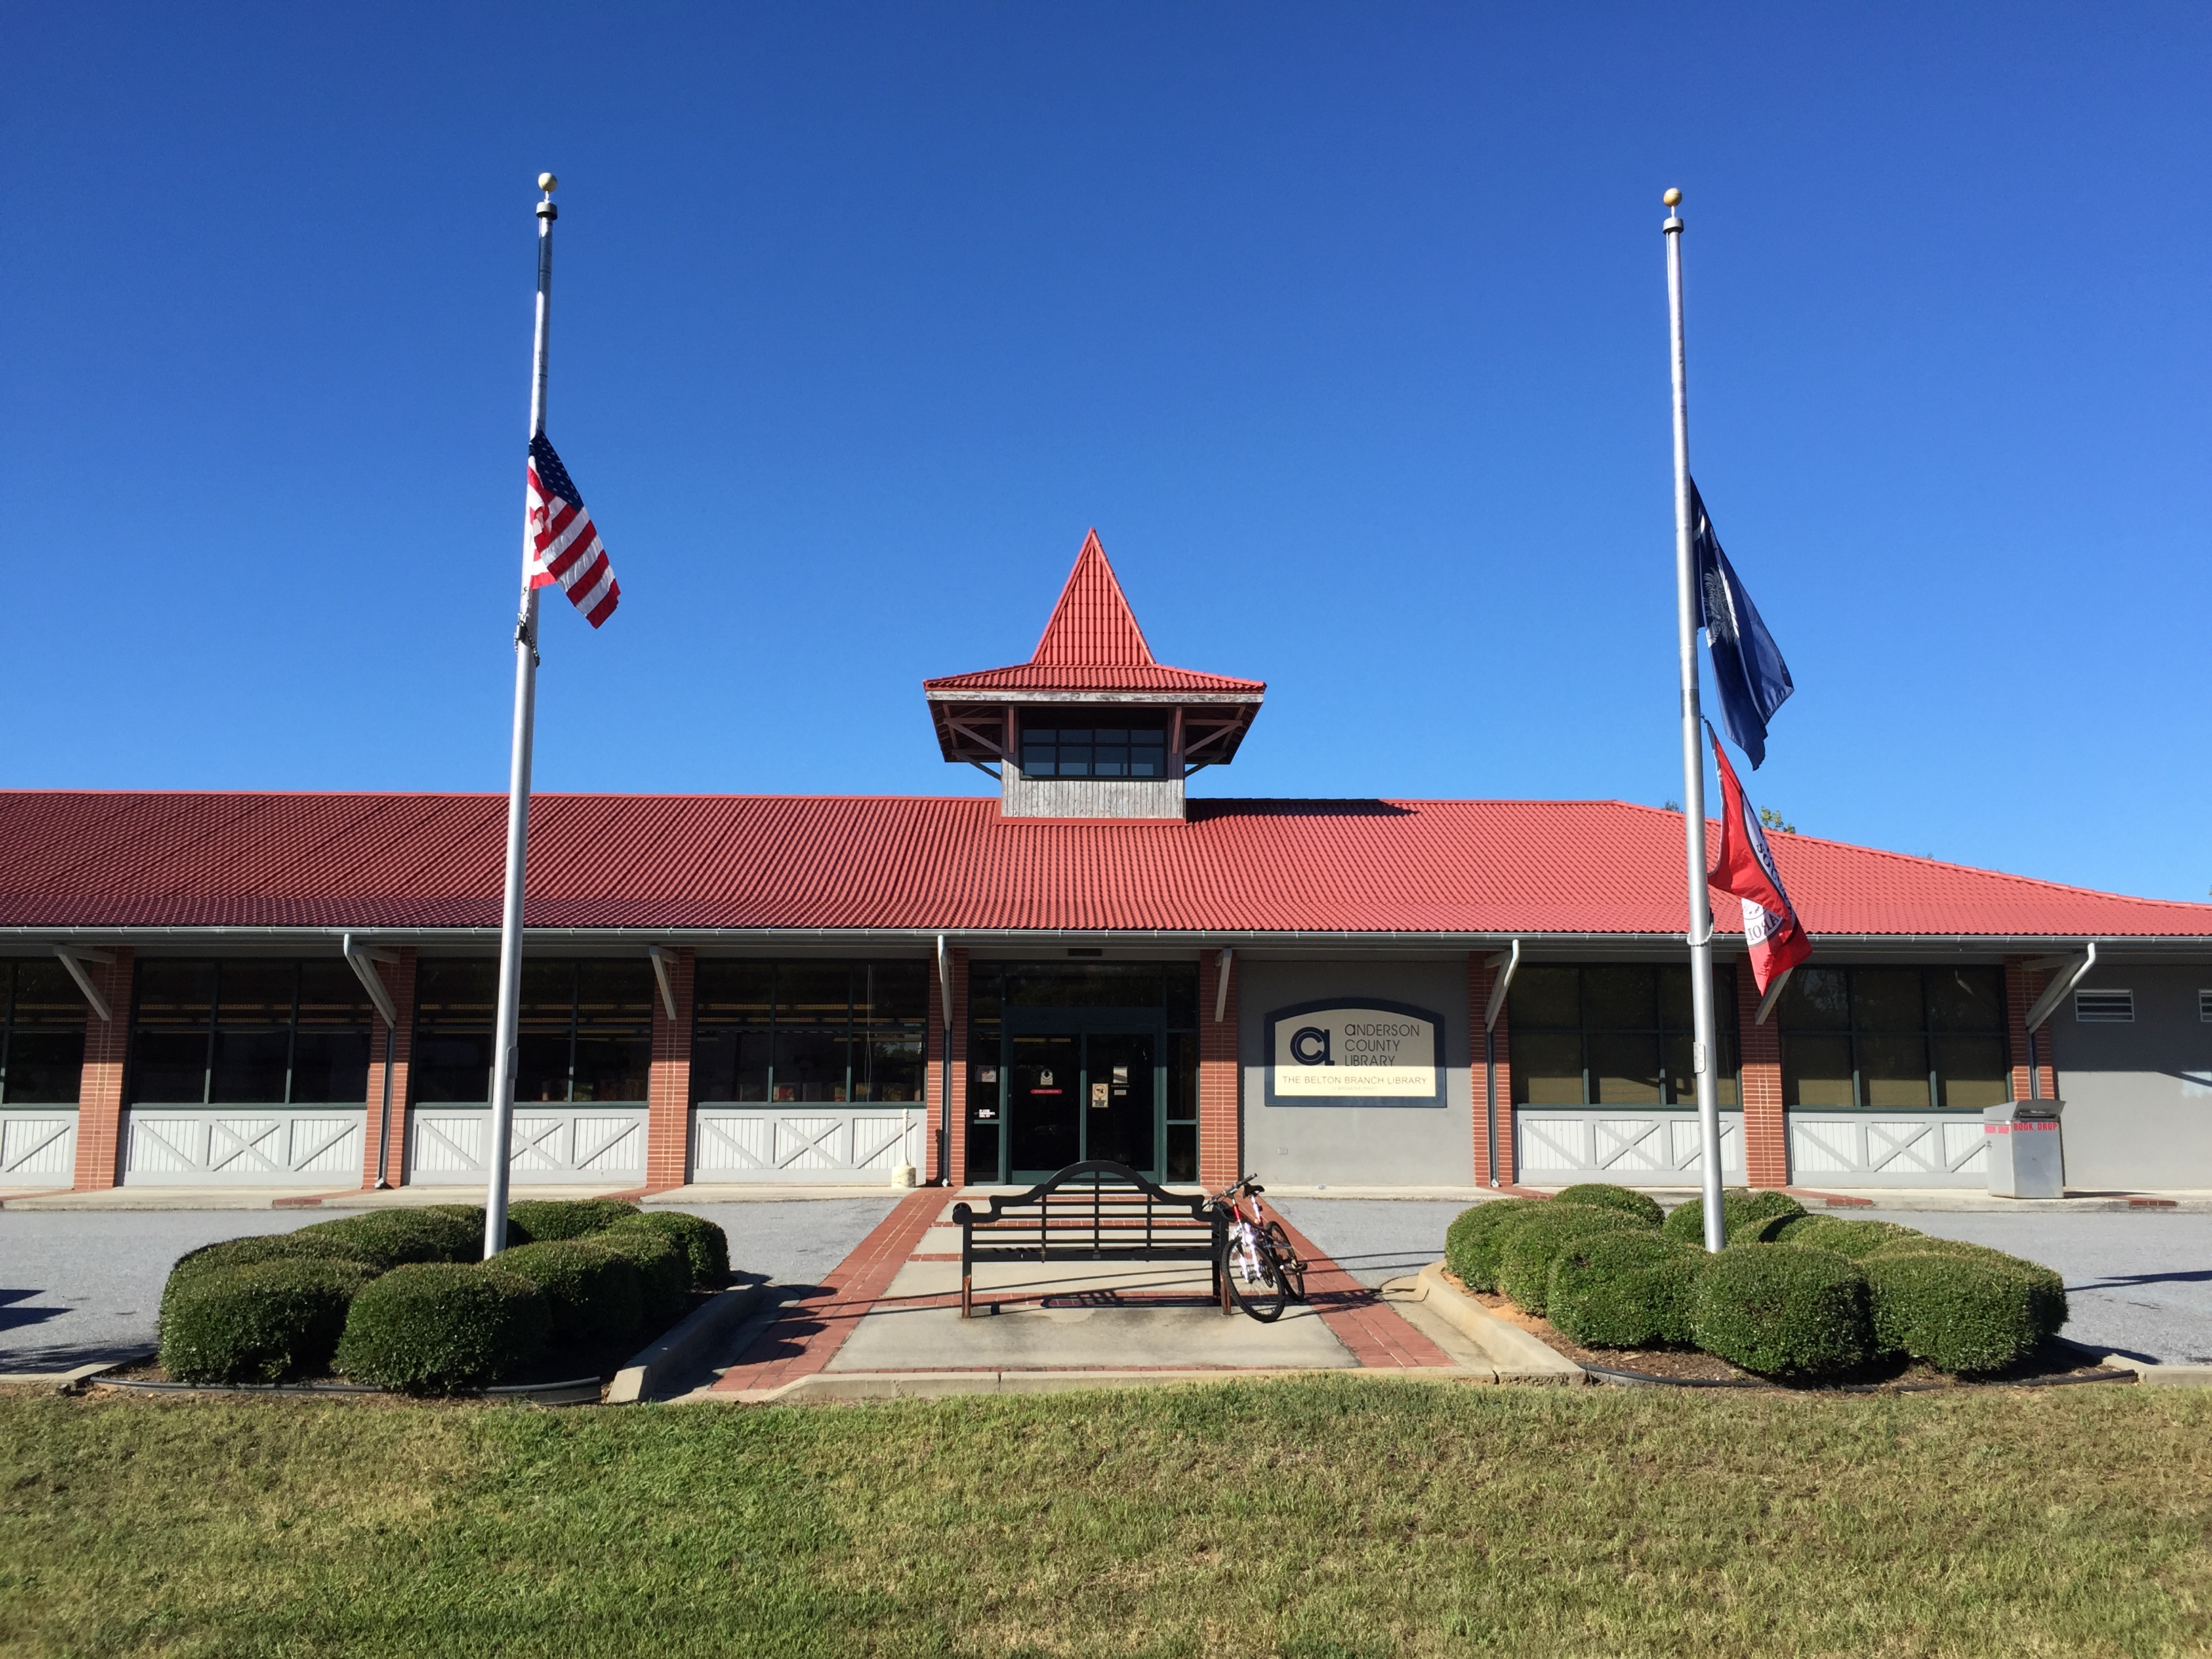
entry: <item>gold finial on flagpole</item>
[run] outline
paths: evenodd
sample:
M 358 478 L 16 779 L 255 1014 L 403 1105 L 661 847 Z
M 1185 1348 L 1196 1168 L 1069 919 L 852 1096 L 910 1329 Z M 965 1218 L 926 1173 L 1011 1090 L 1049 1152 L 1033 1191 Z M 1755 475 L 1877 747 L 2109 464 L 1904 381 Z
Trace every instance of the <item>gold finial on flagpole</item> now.
M 544 197 L 534 210 L 540 218 L 549 220 L 557 218 L 557 208 L 550 198 L 558 185 L 556 176 L 549 171 L 538 175 L 538 185 Z
M 1682 192 L 1678 187 L 1668 187 L 1662 195 L 1662 204 L 1671 209 L 1678 207 L 1682 199 Z M 541 185 L 550 189 L 550 174 L 541 178 Z

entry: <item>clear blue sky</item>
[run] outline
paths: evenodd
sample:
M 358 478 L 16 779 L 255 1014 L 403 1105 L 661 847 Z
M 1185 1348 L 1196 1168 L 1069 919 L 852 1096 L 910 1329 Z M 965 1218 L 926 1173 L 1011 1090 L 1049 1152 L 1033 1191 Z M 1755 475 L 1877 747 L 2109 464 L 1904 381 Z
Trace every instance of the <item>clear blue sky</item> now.
M 1725 544 L 1782 643 L 1798 683 L 1752 791 L 1808 832 L 2120 890 L 2203 899 L 2212 881 L 2206 675 L 2212 15 L 2203 8 L 1006 6 L 9 8 L 0 24 L 0 479 L 9 556 L 0 627 L 9 705 L 0 784 L 33 786 L 502 789 L 527 392 L 535 173 L 562 176 L 550 429 L 604 529 L 626 597 L 602 633 L 548 611 L 537 776 L 548 790 L 975 793 L 990 785 L 936 758 L 917 681 L 1025 659 L 1087 526 L 1095 524 L 1163 660 L 1269 681 L 1269 703 L 1237 765 L 1200 777 L 1209 793 L 1679 798 L 1662 188 L 1686 191 L 1693 463 Z

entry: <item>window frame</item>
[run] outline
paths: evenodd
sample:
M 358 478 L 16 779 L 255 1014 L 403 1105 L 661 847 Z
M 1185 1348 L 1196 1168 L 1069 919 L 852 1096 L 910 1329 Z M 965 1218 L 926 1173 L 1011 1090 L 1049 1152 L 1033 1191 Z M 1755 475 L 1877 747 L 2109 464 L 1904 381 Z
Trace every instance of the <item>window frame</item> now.
M 1677 1098 L 1668 1062 L 1668 1039 L 1686 1037 L 1694 1042 L 1694 1025 L 1679 1026 L 1667 1022 L 1666 969 L 1685 966 L 1676 963 L 1529 963 L 1527 967 L 1570 970 L 1575 974 L 1577 1024 L 1572 1027 L 1516 1021 L 1512 1018 L 1510 989 L 1505 1008 L 1510 1071 L 1510 1107 L 1516 1110 L 1555 1110 L 1681 1111 L 1696 1109 L 1694 1084 L 1687 1098 Z M 1662 1099 L 1648 1103 L 1607 1103 L 1595 1099 L 1591 1053 L 1592 1036 L 1651 1036 L 1656 1044 Z M 1582 1097 L 1579 1102 L 1533 1103 L 1525 1097 L 1529 1076 L 1518 1060 L 1518 1044 L 1524 1035 L 1538 1036 L 1575 1036 L 1581 1060 Z M 1615 968 L 1648 969 L 1653 975 L 1653 1019 L 1649 1026 L 1592 1025 L 1585 976 L 1589 972 Z M 1726 1064 L 1716 1066 L 1716 1077 L 1735 1084 L 1736 1100 L 1720 1103 L 1723 1111 L 1741 1109 L 1742 1066 L 1736 998 L 1735 963 L 1719 961 L 1713 965 L 1717 1040 Z
M 127 1030 L 125 1100 L 130 1109 L 236 1108 L 252 1109 L 367 1106 L 367 1073 L 373 1068 L 377 1013 L 364 988 L 355 1003 L 360 1018 L 343 1024 L 317 1023 L 317 1031 L 358 1029 L 364 1041 L 362 1099 L 296 1098 L 303 977 L 307 968 L 326 963 L 324 958 L 296 957 L 162 957 L 140 961 L 133 974 Z M 275 1100 L 217 1100 L 214 1091 L 222 1019 L 224 970 L 230 966 L 285 969 L 289 977 L 289 1008 L 283 1025 L 285 1042 L 283 1098 Z M 198 1100 L 143 1097 L 140 1094 L 140 1046 L 145 968 L 149 967 L 208 968 L 213 970 L 205 1020 Z M 168 1029 L 185 1033 L 195 1028 L 180 1025 Z
M 565 1095 L 559 1100 L 530 1099 L 517 1092 L 515 1109 L 586 1107 L 635 1108 L 650 1103 L 653 1031 L 660 1011 L 659 985 L 649 960 L 628 957 L 524 957 L 524 966 L 534 969 L 565 969 L 568 975 L 568 1010 L 566 1023 Z M 609 1020 L 604 1028 L 586 1028 L 582 1013 L 583 975 L 586 968 L 604 965 L 635 966 L 642 972 L 646 1068 L 640 1094 L 616 1098 L 580 1099 L 577 1095 L 579 1043 L 598 1030 L 615 1031 L 635 1024 L 629 1020 Z M 425 1067 L 417 1061 L 426 1034 L 424 1010 L 419 976 L 423 967 L 490 966 L 494 977 L 489 1033 L 467 1029 L 483 1023 L 476 1020 L 452 1020 L 443 1033 L 434 1016 L 427 1036 L 485 1036 L 488 1054 L 493 1053 L 497 1039 L 496 958 L 471 957 L 432 957 L 418 963 L 418 986 L 411 1016 L 408 1091 L 410 1108 L 489 1108 L 492 1065 L 483 1066 L 485 1098 L 426 1101 L 420 1094 Z M 522 1035 L 519 1030 L 517 1049 L 519 1081 Z
M 89 1015 L 79 993 L 71 986 L 77 1017 L 74 1024 L 77 1033 L 78 1062 L 76 1072 L 79 1089 L 66 1100 L 18 1100 L 13 1097 L 11 1084 L 15 1059 L 15 1040 L 19 1028 L 18 1010 L 21 981 L 25 966 L 44 966 L 52 959 L 37 957 L 0 958 L 0 1109 L 58 1109 L 82 1105 L 82 1042 Z M 41 1024 L 29 1029 L 42 1031 L 65 1030 L 68 1026 Z M 53 964 L 60 971 L 66 973 L 58 962 Z
M 1936 1113 L 1978 1117 L 1983 1106 L 1946 1104 L 1946 1073 L 1939 1060 L 1943 1039 L 1996 1039 L 2000 1048 L 2000 1073 L 2008 1081 L 2014 1062 L 2003 968 L 1984 963 L 1925 964 L 1873 962 L 1826 965 L 1821 970 L 1844 976 L 1846 1017 L 1843 1026 L 1792 1029 L 1786 1022 L 1790 1002 L 1786 992 L 1774 1012 L 1784 1109 L 1793 1113 Z M 1869 1103 L 1863 1040 L 1918 1036 L 1925 1059 L 1926 1103 L 1908 1106 L 1886 1106 Z M 1850 1104 L 1804 1104 L 1793 1098 L 1790 1043 L 1802 1038 L 1841 1040 L 1850 1047 L 1852 1101 Z M 1860 1000 L 1854 976 L 1862 971 L 1914 973 L 1919 986 L 1920 1024 L 1915 1032 L 1892 1026 L 1875 1027 L 1860 1025 Z M 1937 1024 L 1931 975 L 1968 969 L 1996 975 L 1994 1006 L 1999 1011 L 1996 1022 L 1984 1028 L 1955 1028 Z
M 929 964 L 925 957 L 711 957 L 698 962 L 695 967 L 690 1043 L 690 1103 L 693 1108 L 772 1109 L 780 1107 L 839 1106 L 905 1110 L 925 1109 L 928 1093 Z M 842 1047 L 844 1079 L 840 1096 L 828 1100 L 776 1099 L 779 1030 L 823 1034 Z M 703 1067 L 698 1063 L 701 1038 L 706 1032 L 757 1032 L 765 1038 L 768 1054 L 761 1100 L 747 1100 L 735 1094 L 741 1083 L 732 1078 L 731 1099 L 710 1099 L 702 1095 Z M 781 1021 L 781 971 L 794 968 L 842 970 L 846 974 L 845 1009 L 842 1023 Z M 715 968 L 726 966 L 767 970 L 766 1018 L 757 1021 L 703 1018 L 701 980 Z M 921 1058 L 913 1099 L 854 1098 L 855 1082 L 864 1070 L 858 1062 L 864 1044 L 869 1046 L 868 1086 L 875 1088 L 872 1046 L 879 1042 L 919 1044 Z M 908 1018 L 863 1016 L 857 975 L 893 966 L 921 969 L 923 1000 L 919 1012 Z M 866 1006 L 872 1011 L 881 1005 L 871 987 Z

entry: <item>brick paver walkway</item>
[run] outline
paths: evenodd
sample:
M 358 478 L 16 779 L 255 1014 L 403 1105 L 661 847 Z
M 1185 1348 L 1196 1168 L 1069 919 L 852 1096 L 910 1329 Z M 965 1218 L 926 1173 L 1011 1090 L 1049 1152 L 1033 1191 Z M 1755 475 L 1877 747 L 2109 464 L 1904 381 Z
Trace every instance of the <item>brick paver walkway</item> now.
M 899 1269 L 910 1261 L 957 1260 L 916 1248 L 957 1195 L 939 1188 L 923 1188 L 906 1199 L 826 1276 L 823 1286 L 793 1302 L 713 1386 L 717 1394 L 769 1390 L 825 1369 L 864 1316 L 888 1300 L 885 1294 Z M 1305 1289 L 1316 1312 L 1362 1368 L 1451 1367 L 1453 1360 L 1285 1220 L 1293 1246 L 1310 1264 Z M 901 1307 L 957 1306 L 955 1294 L 902 1298 Z M 1193 1370 L 1217 1369 L 1194 1358 Z

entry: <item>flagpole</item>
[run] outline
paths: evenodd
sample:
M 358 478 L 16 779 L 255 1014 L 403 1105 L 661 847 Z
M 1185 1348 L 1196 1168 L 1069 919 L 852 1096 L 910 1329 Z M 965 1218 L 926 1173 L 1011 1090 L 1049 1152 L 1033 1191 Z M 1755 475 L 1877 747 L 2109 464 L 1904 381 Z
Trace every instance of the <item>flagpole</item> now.
M 534 683 L 538 665 L 538 590 L 531 584 L 532 545 L 526 513 L 520 606 L 514 638 L 515 679 L 506 862 L 493 1067 L 490 1078 L 491 1130 L 486 1152 L 487 1188 L 483 1255 L 488 1261 L 505 1249 L 517 1054 L 524 886 L 534 716 Z M 544 197 L 535 208 L 539 230 L 530 436 L 533 441 L 544 431 L 548 373 L 552 230 L 558 211 L 550 198 L 558 182 L 550 172 L 538 179 Z
M 1693 1029 L 1692 1066 L 1700 1127 L 1705 1245 L 1716 1253 L 1725 1243 L 1720 1134 L 1714 1058 L 1717 1054 L 1712 964 L 1712 926 L 1707 884 L 1699 678 L 1695 651 L 1698 611 L 1693 586 L 1692 488 L 1688 461 L 1686 356 L 1679 189 L 1669 188 L 1662 198 L 1670 212 L 1662 227 L 1667 251 L 1671 327 L 1678 631 L 1688 912 L 1688 930 Z

